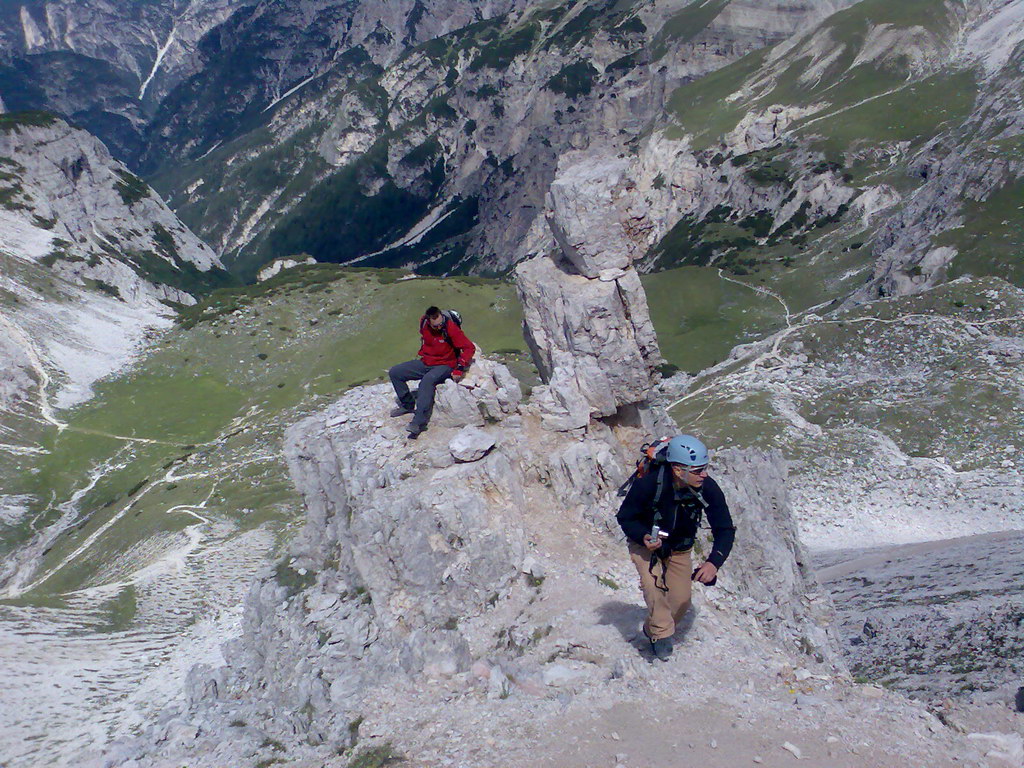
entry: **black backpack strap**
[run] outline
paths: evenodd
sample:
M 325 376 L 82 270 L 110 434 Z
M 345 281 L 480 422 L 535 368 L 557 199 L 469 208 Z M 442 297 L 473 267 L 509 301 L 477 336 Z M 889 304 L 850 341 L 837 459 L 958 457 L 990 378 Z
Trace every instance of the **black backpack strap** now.
M 660 508 L 664 491 L 666 486 L 666 475 L 670 472 L 669 465 L 666 461 L 658 470 L 655 491 L 651 504 L 654 512 L 653 521 L 654 524 L 659 524 L 663 519 Z M 672 484 L 667 484 L 671 488 Z
M 649 564 L 649 572 L 652 576 L 656 588 L 664 592 L 669 592 L 666 578 L 667 574 L 667 558 L 662 558 L 658 553 L 662 550 L 657 550 L 651 553 Z M 660 560 L 662 568 L 661 577 L 661 584 L 658 583 L 658 576 L 655 572 L 655 566 Z

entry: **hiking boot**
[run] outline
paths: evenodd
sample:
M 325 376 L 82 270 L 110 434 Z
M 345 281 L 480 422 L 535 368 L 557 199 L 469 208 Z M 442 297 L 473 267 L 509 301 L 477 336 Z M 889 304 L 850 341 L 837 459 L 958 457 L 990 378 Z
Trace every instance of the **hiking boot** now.
M 406 429 L 408 433 L 408 439 L 412 440 L 416 440 L 425 429 L 425 427 L 421 427 L 412 425 L 409 425 Z
M 651 649 L 655 658 L 662 661 L 667 661 L 672 654 L 673 650 L 672 642 L 670 638 L 663 638 L 651 642 Z
M 390 413 L 390 417 L 398 417 L 412 413 L 415 411 L 415 407 L 408 407 L 401 405 L 399 405 L 392 409 Z

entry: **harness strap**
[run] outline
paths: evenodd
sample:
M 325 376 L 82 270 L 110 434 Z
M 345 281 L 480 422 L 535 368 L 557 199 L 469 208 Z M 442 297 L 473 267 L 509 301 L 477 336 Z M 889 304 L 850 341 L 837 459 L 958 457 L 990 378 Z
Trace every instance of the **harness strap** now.
M 655 587 L 664 592 L 669 592 L 666 578 L 667 570 L 667 558 L 661 558 L 656 551 L 651 553 L 649 564 L 649 572 L 653 576 Z M 662 583 L 658 585 L 658 577 L 655 571 L 655 564 L 660 561 L 662 567 L 661 574 L 661 579 Z

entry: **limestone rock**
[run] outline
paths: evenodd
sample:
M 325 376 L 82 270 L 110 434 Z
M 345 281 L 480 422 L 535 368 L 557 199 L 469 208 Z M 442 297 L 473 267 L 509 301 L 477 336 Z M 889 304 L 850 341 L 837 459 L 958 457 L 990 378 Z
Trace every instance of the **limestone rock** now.
M 488 690 L 487 697 L 492 700 L 499 699 L 505 699 L 510 695 L 513 689 L 513 683 L 499 666 L 494 666 L 490 671 L 488 681 Z
M 552 232 L 563 254 L 580 274 L 592 278 L 599 277 L 602 271 L 627 268 L 632 260 L 632 248 L 626 237 L 616 209 L 616 199 L 619 193 L 618 187 L 628 166 L 628 161 L 600 155 L 594 156 L 576 154 L 567 168 L 561 168 L 558 175 L 551 184 L 547 200 L 547 219 Z
M 545 424 L 553 429 L 568 430 L 584 426 L 593 418 L 613 416 L 621 407 L 647 401 L 651 391 L 653 370 L 661 361 L 643 293 L 637 274 L 630 269 L 623 277 L 608 282 L 563 272 L 550 258 L 538 257 L 523 263 L 516 268 L 517 288 L 523 304 L 529 344 L 548 389 L 537 392 L 538 402 L 546 414 Z
M 489 422 L 497 422 L 516 412 L 522 397 L 522 392 L 518 381 L 505 365 L 479 356 L 472 364 L 461 382 L 446 381 L 437 388 L 435 398 L 435 407 L 431 422 L 435 426 L 461 426 L 470 425 L 481 426 Z
M 469 648 L 465 640 L 458 632 L 441 630 L 433 632 L 418 630 L 410 634 L 406 640 L 400 658 L 403 669 L 412 674 L 420 672 L 429 678 L 449 678 L 460 672 L 468 671 L 471 661 Z
M 468 426 L 461 429 L 449 443 L 449 451 L 458 462 L 474 462 L 484 457 L 495 445 L 495 438 L 490 434 L 474 426 Z

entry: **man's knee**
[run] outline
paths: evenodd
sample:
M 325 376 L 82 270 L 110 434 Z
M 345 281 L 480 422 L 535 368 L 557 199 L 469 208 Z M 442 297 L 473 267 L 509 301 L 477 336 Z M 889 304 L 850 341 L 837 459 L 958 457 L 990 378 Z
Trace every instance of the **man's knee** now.
M 447 366 L 438 366 L 432 368 L 424 375 L 423 380 L 424 383 L 435 386 L 448 377 L 451 373 L 451 368 Z

